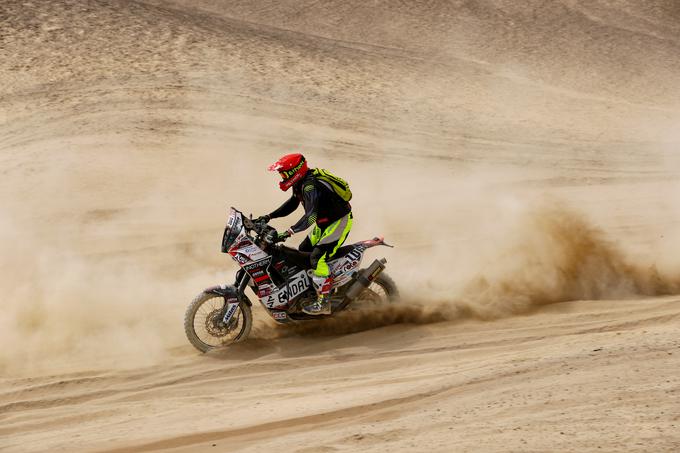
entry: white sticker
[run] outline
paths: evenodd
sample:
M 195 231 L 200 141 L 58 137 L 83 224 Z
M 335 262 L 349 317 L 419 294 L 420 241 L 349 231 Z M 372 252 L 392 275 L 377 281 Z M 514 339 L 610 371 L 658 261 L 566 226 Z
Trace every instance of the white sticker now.
M 229 323 L 229 322 L 233 316 L 238 306 L 238 302 L 234 302 L 236 303 L 230 303 L 227 311 L 223 318 L 223 322 L 225 323 Z

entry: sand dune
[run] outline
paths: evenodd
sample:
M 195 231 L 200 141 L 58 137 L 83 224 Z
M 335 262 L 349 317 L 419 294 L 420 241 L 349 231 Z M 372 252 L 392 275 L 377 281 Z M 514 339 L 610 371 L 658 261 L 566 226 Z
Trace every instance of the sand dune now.
M 392 1 L 93 0 L 7 1 L 0 3 L 0 286 L 4 300 L 0 324 L 0 451 L 193 451 L 230 449 L 240 451 L 676 451 L 678 447 L 678 359 L 680 216 L 680 83 L 680 6 L 673 0 L 449 1 L 396 2 Z M 274 327 L 257 306 L 252 339 L 225 352 L 199 356 L 184 338 L 180 320 L 187 304 L 203 287 L 231 281 L 235 267 L 218 252 L 221 229 L 229 205 L 260 215 L 285 199 L 265 165 L 291 149 L 302 149 L 312 164 L 331 168 L 350 180 L 355 196 L 353 241 L 383 232 L 398 248 L 381 252 L 405 299 L 400 304 L 291 328 Z

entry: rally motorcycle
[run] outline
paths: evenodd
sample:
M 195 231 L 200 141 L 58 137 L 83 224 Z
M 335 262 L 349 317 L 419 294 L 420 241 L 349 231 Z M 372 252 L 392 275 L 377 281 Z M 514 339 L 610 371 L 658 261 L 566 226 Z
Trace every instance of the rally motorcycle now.
M 328 265 L 334 280 L 330 298 L 332 315 L 310 315 L 303 312 L 302 308 L 316 299 L 317 295 L 312 283 L 310 254 L 280 244 L 278 232 L 264 221 L 254 221 L 235 209 L 231 208 L 222 241 L 222 252 L 230 255 L 240 266 L 233 285 L 221 285 L 207 288 L 192 301 L 185 314 L 184 324 L 186 335 L 193 346 L 204 352 L 247 339 L 252 326 L 252 303 L 245 293 L 246 288 L 251 288 L 268 314 L 278 323 L 287 323 L 326 318 L 345 310 L 394 301 L 398 296 L 398 290 L 392 279 L 384 272 L 386 259 L 375 260 L 366 269 L 359 269 L 365 250 L 380 245 L 390 247 L 381 237 L 359 242 L 339 248 Z

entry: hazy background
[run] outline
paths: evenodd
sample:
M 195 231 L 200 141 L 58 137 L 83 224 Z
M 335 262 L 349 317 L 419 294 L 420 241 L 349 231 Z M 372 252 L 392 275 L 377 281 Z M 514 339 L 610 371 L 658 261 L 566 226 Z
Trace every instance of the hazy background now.
M 218 249 L 229 206 L 260 216 L 287 198 L 266 166 L 288 151 L 304 152 L 311 165 L 330 169 L 351 182 L 355 220 L 350 242 L 383 234 L 396 249 L 371 250 L 367 259 L 384 255 L 406 302 L 399 306 L 295 329 L 276 329 L 257 306 L 252 355 L 268 341 L 302 363 L 318 337 L 394 324 L 450 321 L 439 334 L 458 332 L 458 322 L 531 314 L 547 304 L 566 301 L 624 299 L 645 303 L 647 296 L 676 294 L 680 288 L 680 198 L 680 7 L 674 0 L 448 1 L 320 1 L 102 0 L 6 1 L 0 5 L 0 287 L 2 294 L 0 369 L 9 399 L 24 401 L 24 378 L 72 373 L 88 376 L 121 369 L 166 371 L 176 366 L 201 375 L 206 358 L 196 357 L 182 333 L 182 315 L 190 300 L 206 286 L 231 282 L 236 267 Z M 349 351 L 367 342 L 400 350 L 390 329 L 347 339 Z M 584 311 L 579 304 L 555 306 L 556 313 L 599 313 L 588 319 L 606 319 L 610 305 L 591 305 Z M 71 437 L 37 437 L 24 448 L 47 448 Z M 677 317 L 664 304 L 657 315 L 677 326 Z M 299 213 L 275 224 L 283 229 L 296 221 Z M 20 430 L 23 417 L 8 419 Z M 546 332 L 560 330 L 546 320 Z

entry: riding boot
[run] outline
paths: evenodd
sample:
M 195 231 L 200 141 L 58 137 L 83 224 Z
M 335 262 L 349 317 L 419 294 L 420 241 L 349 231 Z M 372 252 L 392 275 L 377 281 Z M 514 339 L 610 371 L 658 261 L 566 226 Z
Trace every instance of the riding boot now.
M 333 285 L 333 277 L 322 277 L 314 275 L 313 274 L 312 279 L 317 295 L 317 300 L 301 308 L 303 312 L 311 315 L 331 315 L 330 293 Z

